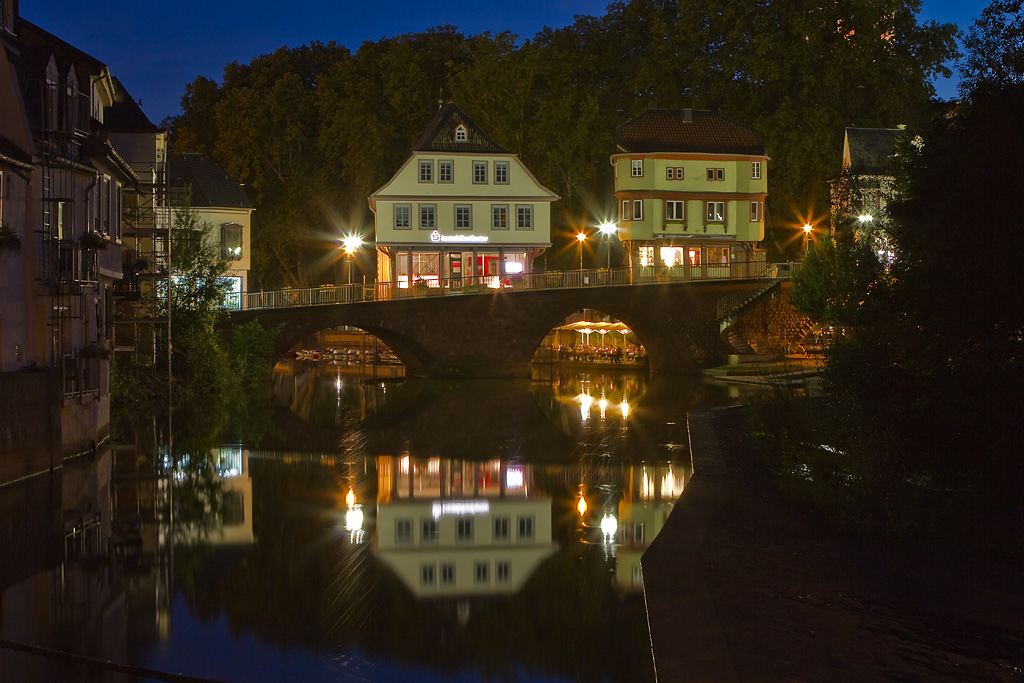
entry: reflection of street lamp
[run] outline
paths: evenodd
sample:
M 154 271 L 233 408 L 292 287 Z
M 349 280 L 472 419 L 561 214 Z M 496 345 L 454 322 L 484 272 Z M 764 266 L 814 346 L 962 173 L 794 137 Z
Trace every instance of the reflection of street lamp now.
M 610 237 L 616 233 L 617 227 L 615 223 L 604 221 L 598 227 L 599 231 L 606 237 L 607 255 L 607 268 L 610 268 L 610 256 L 611 244 Z
M 352 284 L 352 261 L 353 255 L 362 247 L 362 238 L 358 235 L 350 234 L 342 240 L 343 245 L 342 248 L 344 252 L 348 257 L 348 283 Z

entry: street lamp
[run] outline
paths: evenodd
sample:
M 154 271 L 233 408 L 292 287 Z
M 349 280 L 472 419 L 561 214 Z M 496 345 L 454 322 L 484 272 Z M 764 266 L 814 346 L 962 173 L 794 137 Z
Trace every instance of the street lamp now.
M 362 245 L 362 240 L 359 235 L 351 234 L 345 237 L 342 241 L 344 253 L 348 256 L 348 283 L 352 284 L 352 258 L 355 253 L 358 252 Z
M 580 270 L 583 270 L 583 244 L 587 238 L 586 232 L 581 231 L 576 234 L 576 238 L 578 242 L 579 247 L 580 265 Z
M 805 255 L 807 250 L 808 244 L 809 236 L 814 227 L 810 224 L 806 223 L 801 227 L 804 232 L 804 253 Z
M 610 256 L 611 244 L 610 237 L 616 233 L 617 229 L 617 224 L 607 221 L 603 221 L 598 227 L 599 231 L 606 237 L 607 251 L 607 268 L 610 269 Z

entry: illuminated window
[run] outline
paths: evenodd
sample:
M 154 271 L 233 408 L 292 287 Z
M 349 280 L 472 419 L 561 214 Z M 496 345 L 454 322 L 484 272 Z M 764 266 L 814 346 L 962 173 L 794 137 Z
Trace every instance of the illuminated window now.
M 494 164 L 494 180 L 495 184 L 509 184 L 509 162 L 499 162 L 497 160 Z
M 395 527 L 396 543 L 412 543 L 413 539 L 412 528 L 412 519 L 397 519 Z
M 442 585 L 455 585 L 455 564 L 447 563 L 441 565 L 440 575 L 441 574 L 440 580 Z
M 474 569 L 475 583 L 480 584 L 484 584 L 489 583 L 489 563 L 485 561 L 479 561 L 474 563 Z
M 636 159 L 631 161 L 631 173 L 632 177 L 643 177 L 643 159 Z
M 680 221 L 684 220 L 684 201 L 665 201 L 665 221 Z
M 433 161 L 429 160 L 421 160 L 419 163 L 419 183 L 433 183 Z
M 431 564 L 422 564 L 420 573 L 421 579 L 421 584 L 424 586 L 435 586 L 435 565 Z
M 709 222 L 724 222 L 724 202 L 707 202 L 706 220 Z
M 473 161 L 473 184 L 487 184 L 487 167 L 488 165 L 486 161 Z
M 438 183 L 453 183 L 453 161 L 449 160 L 438 160 Z
M 473 540 L 473 519 L 464 517 L 458 519 L 456 523 L 456 539 L 459 541 L 469 541 Z
M 522 516 L 518 518 L 518 539 L 532 539 L 534 536 L 534 516 Z
M 706 176 L 707 180 L 712 181 L 724 181 L 724 168 L 707 168 L 706 171 Z
M 710 265 L 728 265 L 729 261 L 729 247 L 707 247 L 707 263 Z
M 511 580 L 511 563 L 508 561 L 498 561 L 495 566 L 495 577 L 497 583 L 509 583 Z
M 438 524 L 437 520 L 430 518 L 423 518 L 421 524 L 421 543 L 436 543 L 439 538 Z
M 633 200 L 632 207 L 632 220 L 642 220 L 643 216 L 643 200 L 636 199 L 638 200 Z
M 510 536 L 510 521 L 509 517 L 495 517 L 493 521 L 494 526 L 493 539 L 496 540 L 508 540 Z
M 654 265 L 654 247 L 648 246 L 642 246 L 638 248 L 638 256 L 641 267 L 649 267 Z
M 407 204 L 396 204 L 394 207 L 394 229 L 410 229 L 410 223 L 411 205 Z
M 455 229 L 467 230 L 472 228 L 472 221 L 471 219 L 472 213 L 470 205 L 455 205 Z
M 233 260 L 238 260 L 242 258 L 242 226 L 236 223 L 226 223 L 221 225 L 221 252 L 222 258 Z
M 508 230 L 508 213 L 509 209 L 508 205 L 492 205 L 492 223 L 491 228 L 497 230 Z
M 761 179 L 761 162 L 755 161 L 751 163 L 751 179 Z

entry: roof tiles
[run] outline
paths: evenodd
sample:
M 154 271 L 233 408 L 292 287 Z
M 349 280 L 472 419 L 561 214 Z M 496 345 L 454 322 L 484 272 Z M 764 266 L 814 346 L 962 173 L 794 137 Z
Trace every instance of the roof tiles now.
M 762 138 L 754 129 L 707 110 L 663 110 L 651 109 L 616 127 L 616 139 L 619 150 L 626 153 L 677 152 L 758 155 L 763 155 L 765 150 Z

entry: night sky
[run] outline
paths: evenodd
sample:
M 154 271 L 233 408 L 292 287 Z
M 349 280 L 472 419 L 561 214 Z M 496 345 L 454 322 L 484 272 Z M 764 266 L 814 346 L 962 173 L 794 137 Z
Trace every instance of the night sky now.
M 243 63 L 283 46 L 296 47 L 315 41 L 334 41 L 354 51 L 364 42 L 450 24 L 467 36 L 487 32 L 497 33 L 508 30 L 530 39 L 543 27 L 561 28 L 572 23 L 574 15 L 604 15 L 608 0 L 519 0 L 515 2 L 481 2 L 477 0 L 447 0 L 443 3 L 402 0 L 387 2 L 302 0 L 291 2 L 268 2 L 264 0 L 185 0 L 158 2 L 117 0 L 83 3 L 78 0 L 20 0 L 20 15 L 107 64 L 154 123 L 180 112 L 180 100 L 186 85 L 200 75 L 219 81 L 224 66 L 233 61 Z M 923 0 L 919 21 L 953 22 L 965 31 L 990 0 Z M 947 98 L 956 96 L 956 81 L 937 83 L 938 95 Z

